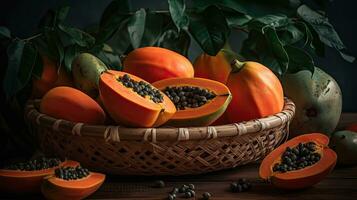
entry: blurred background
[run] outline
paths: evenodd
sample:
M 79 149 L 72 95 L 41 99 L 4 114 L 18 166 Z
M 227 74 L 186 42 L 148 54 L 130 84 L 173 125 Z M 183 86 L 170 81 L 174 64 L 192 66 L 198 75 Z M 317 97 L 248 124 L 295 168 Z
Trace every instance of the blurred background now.
M 62 0 L 13 0 L 4 2 L 0 5 L 0 26 L 6 26 L 11 30 L 13 35 L 22 38 L 26 38 L 33 34 L 40 19 L 48 9 L 64 4 Z M 341 88 L 343 96 L 343 112 L 357 112 L 357 69 L 356 62 L 352 63 L 345 62 L 339 55 L 337 51 L 327 48 L 325 58 L 317 59 L 316 61 L 317 65 L 335 78 L 339 84 Z M 348 51 L 351 55 L 357 56 L 357 23 L 355 10 L 357 2 L 352 0 L 339 1 L 335 0 L 328 6 L 327 13 L 331 22 L 347 47 Z M 68 19 L 68 23 L 81 28 L 93 25 L 99 22 L 101 14 L 105 8 L 112 0 L 78 0 L 66 2 L 72 7 Z M 133 10 L 139 8 L 147 8 L 155 10 L 168 10 L 167 0 L 131 0 Z M 231 47 L 236 51 L 240 50 L 240 45 L 245 36 L 244 33 L 231 32 L 230 41 Z M 195 41 L 191 39 L 191 48 L 189 54 L 189 58 L 193 61 L 202 51 Z

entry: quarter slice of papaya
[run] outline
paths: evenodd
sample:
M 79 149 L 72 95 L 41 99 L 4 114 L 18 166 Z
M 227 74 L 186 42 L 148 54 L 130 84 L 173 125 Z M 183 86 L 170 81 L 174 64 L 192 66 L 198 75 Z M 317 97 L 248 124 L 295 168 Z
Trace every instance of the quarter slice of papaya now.
M 208 126 L 220 117 L 225 111 L 232 98 L 229 89 L 223 84 L 217 81 L 201 78 L 171 78 L 162 80 L 153 83 L 154 86 L 164 92 L 168 88 L 182 88 L 187 87 L 196 88 L 200 88 L 201 90 L 205 90 L 214 94 L 213 98 L 208 100 L 202 105 L 194 108 L 190 107 L 186 107 L 183 109 L 178 109 L 174 116 L 165 124 L 167 125 L 176 127 L 191 126 Z
M 65 180 L 52 176 L 46 177 L 41 187 L 42 194 L 47 198 L 45 199 L 54 200 L 61 200 L 65 199 L 78 200 L 83 199 L 87 197 L 96 191 L 103 183 L 105 179 L 105 175 L 100 173 L 91 172 L 88 176 L 84 178 L 75 180 Z
M 101 75 L 99 85 L 100 97 L 107 111 L 116 122 L 123 125 L 133 127 L 153 127 L 160 126 L 172 117 L 176 111 L 175 105 L 171 101 L 166 95 L 158 90 L 161 94 L 163 98 L 162 102 L 158 102 L 156 103 L 147 96 L 141 96 L 131 88 L 127 87 L 117 80 L 125 75 L 129 75 L 131 79 L 137 82 L 142 82 L 149 84 L 148 82 L 134 75 L 124 72 L 109 70 Z
M 279 188 L 286 189 L 300 189 L 304 188 L 309 187 L 319 182 L 327 175 L 331 172 L 336 164 L 337 156 L 335 152 L 328 147 L 329 138 L 323 134 L 317 133 L 310 133 L 312 134 L 307 134 L 296 137 L 283 144 L 266 156 L 260 165 L 259 174 L 261 178 L 270 182 L 275 186 Z M 313 164 L 300 169 L 288 171 L 283 173 L 273 170 L 273 166 L 277 163 L 281 162 L 283 153 L 286 152 L 286 148 L 293 148 L 302 143 L 308 143 L 311 142 L 315 143 L 316 148 L 315 152 L 319 154 L 321 157 L 317 162 Z
M 76 166 L 80 164 L 76 161 L 66 160 L 58 166 L 51 168 L 41 170 L 29 171 L 12 170 L 4 169 L 0 169 L 0 190 L 10 193 L 36 193 L 40 192 L 41 185 L 43 178 L 52 174 L 53 174 L 55 169 L 62 166 Z

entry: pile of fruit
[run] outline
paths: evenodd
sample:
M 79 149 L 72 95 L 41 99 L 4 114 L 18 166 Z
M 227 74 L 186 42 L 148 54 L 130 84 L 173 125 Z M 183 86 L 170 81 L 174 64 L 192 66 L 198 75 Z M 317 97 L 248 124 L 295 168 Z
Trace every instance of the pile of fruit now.
M 177 127 L 221 125 L 255 119 L 278 113 L 282 110 L 284 103 L 283 88 L 279 80 L 271 70 L 257 62 L 241 62 L 237 60 L 224 66 L 228 68 L 224 76 L 208 67 L 203 70 L 203 65 L 210 63 L 199 56 L 194 65 L 185 57 L 173 51 L 158 47 L 142 47 L 134 50 L 125 57 L 123 71 L 109 70 L 102 61 L 88 53 L 82 53 L 72 61 L 72 75 L 62 71 L 62 76 L 67 78 L 59 84 L 58 81 L 60 73 L 48 80 L 47 74 L 53 74 L 47 71 L 55 69 L 54 63 L 44 57 L 44 70 L 42 79 L 34 81 L 33 93 L 36 98 L 42 98 L 40 109 L 41 112 L 55 118 L 96 125 L 107 124 L 117 124 L 129 127 L 156 127 L 164 125 Z

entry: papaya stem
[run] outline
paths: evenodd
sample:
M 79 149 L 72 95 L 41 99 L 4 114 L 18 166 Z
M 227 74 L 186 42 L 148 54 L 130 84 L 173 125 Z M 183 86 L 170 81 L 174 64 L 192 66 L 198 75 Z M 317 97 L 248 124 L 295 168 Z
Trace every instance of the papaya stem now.
M 231 63 L 232 72 L 234 72 L 232 73 L 238 72 L 244 67 L 245 63 L 246 62 L 242 62 L 237 59 L 234 59 Z

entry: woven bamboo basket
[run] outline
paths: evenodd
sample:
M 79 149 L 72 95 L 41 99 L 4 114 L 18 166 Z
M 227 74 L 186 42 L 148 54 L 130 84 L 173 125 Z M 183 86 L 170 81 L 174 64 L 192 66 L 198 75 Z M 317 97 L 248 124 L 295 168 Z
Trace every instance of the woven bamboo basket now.
M 110 174 L 129 175 L 174 175 L 197 174 L 231 168 L 253 162 L 263 158 L 288 137 L 289 124 L 295 112 L 295 104 L 290 100 L 286 98 L 283 111 L 274 115 L 263 118 L 240 123 L 218 126 L 175 128 L 171 127 L 149 128 L 128 128 L 117 126 L 96 126 L 56 119 L 41 113 L 38 110 L 39 100 L 29 101 L 26 106 L 25 115 L 30 126 L 36 134 L 42 151 L 48 155 L 54 155 L 79 161 L 82 165 L 94 170 Z

